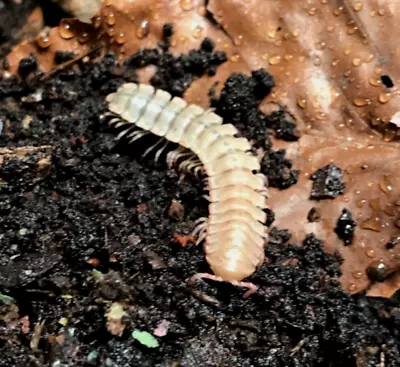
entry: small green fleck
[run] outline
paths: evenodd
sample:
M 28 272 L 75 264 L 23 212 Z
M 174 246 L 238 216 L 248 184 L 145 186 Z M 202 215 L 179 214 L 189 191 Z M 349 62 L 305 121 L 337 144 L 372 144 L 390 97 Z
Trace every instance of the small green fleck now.
M 11 297 L 0 293 L 0 302 L 4 303 L 5 304 L 10 304 L 16 302 L 14 298 Z
M 160 345 L 159 344 L 156 338 L 155 338 L 149 333 L 145 331 L 141 331 L 137 329 L 135 329 L 132 333 L 132 337 L 137 340 L 142 344 L 150 348 L 156 348 Z
M 65 299 L 69 299 L 68 300 L 73 298 L 73 296 L 69 294 L 64 294 L 66 295 L 61 295 L 61 298 Z
M 95 280 L 99 281 L 99 282 L 103 280 L 104 276 L 105 275 L 101 272 L 95 269 L 92 270 L 92 275 Z
M 66 326 L 68 323 L 68 319 L 64 317 L 62 318 L 57 322 L 63 326 Z
M 93 351 L 89 353 L 87 357 L 87 360 L 90 362 L 96 359 L 98 355 L 98 352 L 97 351 Z

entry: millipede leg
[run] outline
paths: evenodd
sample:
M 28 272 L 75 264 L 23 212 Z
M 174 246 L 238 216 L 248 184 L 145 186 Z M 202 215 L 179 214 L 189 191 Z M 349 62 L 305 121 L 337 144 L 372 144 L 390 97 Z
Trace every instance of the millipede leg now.
M 131 139 L 131 138 L 136 136 L 141 133 L 141 131 L 136 129 L 133 129 L 127 136 L 126 134 L 126 138 Z
M 130 125 L 129 127 L 124 130 L 119 133 L 116 138 L 116 140 L 119 140 L 128 134 L 131 134 L 133 130 L 135 132 L 136 132 L 135 127 L 134 125 Z
M 187 284 L 190 286 L 194 286 L 197 279 L 209 279 L 215 281 L 221 282 L 225 282 L 222 278 L 208 273 L 198 273 L 193 276 L 187 280 Z M 247 298 L 251 295 L 257 292 L 258 287 L 252 283 L 250 282 L 230 281 L 229 283 L 233 284 L 235 286 L 243 287 L 249 289 L 243 294 L 243 298 Z
M 180 172 L 181 171 L 185 172 L 189 171 L 188 167 L 195 162 L 196 162 L 196 156 L 193 154 L 188 154 L 186 159 L 182 162 L 180 163 L 178 168 Z
M 180 147 L 177 149 L 176 149 L 168 154 L 167 157 L 167 164 L 170 169 L 171 169 L 176 165 L 179 160 L 183 158 L 192 156 L 194 154 L 193 153 L 184 148 Z M 181 165 L 179 165 L 179 169 L 181 169 Z
M 176 157 L 178 153 L 178 151 L 177 150 L 173 150 L 167 154 L 166 161 L 168 168 L 171 169 L 174 165 L 176 161 Z
M 202 172 L 203 168 L 203 165 L 196 155 L 190 153 L 188 158 L 179 164 L 179 171 L 188 172 L 195 176 L 196 177 L 198 177 L 200 172 Z M 179 157 L 180 158 L 183 156 Z
M 129 144 L 131 144 L 135 141 L 143 137 L 149 133 L 146 131 L 136 130 L 138 131 L 134 131 L 130 136 L 132 136 L 133 137 L 129 140 Z
M 203 170 L 203 166 L 200 160 L 196 159 L 195 160 L 188 162 L 187 168 L 187 171 L 192 172 L 195 177 L 198 177 L 200 172 Z
M 203 171 L 203 166 L 201 162 L 198 158 L 193 152 L 189 151 L 185 148 L 179 147 L 179 148 L 167 154 L 167 164 L 170 170 L 171 169 L 178 164 L 179 160 L 184 159 L 178 166 L 178 171 L 183 172 L 188 172 L 192 174 L 198 178 L 199 173 Z
M 112 113 L 108 112 L 103 115 L 104 118 L 110 119 L 108 122 L 109 127 L 117 129 L 121 127 L 122 126 L 130 124 L 130 123 L 125 120 L 122 120 L 119 116 Z
M 204 188 L 205 191 L 210 191 L 209 180 L 209 178 L 208 177 L 204 177 L 202 180 L 202 181 Z
M 195 221 L 195 223 L 196 225 L 200 223 L 204 223 L 204 222 L 208 221 L 208 217 L 201 217 L 199 218 Z
M 257 190 L 260 194 L 266 197 L 268 197 L 268 188 L 267 190 L 268 184 L 268 180 L 267 178 L 264 174 L 260 173 L 259 173 L 255 175 L 259 177 L 263 180 L 264 184 L 264 186 L 262 190 Z
M 114 127 L 118 125 L 117 124 L 122 122 L 120 118 L 116 117 L 117 118 L 114 118 L 109 121 L 109 125 L 110 127 Z
M 198 165 L 194 168 L 194 173 L 195 177 L 199 177 L 201 173 L 202 175 L 204 172 L 204 168 L 202 164 Z
M 144 158 L 152 151 L 158 147 L 156 146 L 159 146 L 164 140 L 165 142 L 164 138 L 159 139 L 154 145 L 153 145 L 149 148 L 143 153 L 142 158 Z
M 266 187 L 267 185 L 268 187 L 268 181 L 267 177 L 263 174 L 261 173 L 257 173 L 256 176 L 260 177 L 263 181 Z
M 169 144 L 169 141 L 166 140 L 164 145 L 159 149 L 155 155 L 155 162 L 158 163 L 158 161 L 161 155 L 166 148 Z
M 202 217 L 195 221 L 196 226 L 192 233 L 190 234 L 193 236 L 198 236 L 198 238 L 196 242 L 196 245 L 198 245 L 202 242 L 203 242 L 206 236 L 207 232 L 207 230 L 208 218 L 204 217 Z
M 251 283 L 252 282 L 231 281 L 230 283 L 236 286 L 245 288 L 249 289 L 243 294 L 243 298 L 247 298 L 251 295 L 257 292 L 258 288 L 255 284 Z

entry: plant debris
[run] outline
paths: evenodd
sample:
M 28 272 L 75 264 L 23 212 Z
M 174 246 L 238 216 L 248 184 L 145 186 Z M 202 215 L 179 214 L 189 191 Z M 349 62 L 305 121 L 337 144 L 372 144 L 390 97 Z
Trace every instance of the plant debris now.
M 391 238 L 387 243 L 386 246 L 387 249 L 391 249 L 395 247 L 396 245 L 400 243 L 400 237 L 395 237 Z
M 310 178 L 313 182 L 313 185 L 310 197 L 310 199 L 318 200 L 327 199 L 333 199 L 337 196 L 343 194 L 345 189 L 346 185 L 342 183 L 342 177 L 343 179 L 342 171 L 339 167 L 332 163 L 327 165 L 327 166 L 320 168 L 312 174 Z
M 337 222 L 337 224 L 335 228 L 335 231 L 340 239 L 342 239 L 345 245 L 346 246 L 350 245 L 353 241 L 354 237 L 354 231 L 356 226 L 356 222 L 352 219 L 352 216 L 349 210 L 345 209 L 343 209 L 342 213 Z
M 124 310 L 122 305 L 117 302 L 113 302 L 110 306 L 109 310 L 106 315 L 107 317 L 107 329 L 112 335 L 117 336 L 121 336 L 126 326 L 122 320 L 123 317 L 127 316 L 127 314 Z
M 318 222 L 321 218 L 320 219 L 320 214 L 318 210 L 314 207 L 312 207 L 309 212 L 307 216 L 307 220 L 310 222 Z
M 0 294 L 0 302 L 4 303 L 5 304 L 10 304 L 15 302 L 15 299 L 9 296 L 2 294 Z
M 38 147 L 25 147 L 9 149 L 5 148 L 0 148 L 0 186 L 5 187 L 9 185 L 18 186 L 18 184 L 24 182 L 25 185 L 29 183 L 34 184 L 40 180 L 44 179 L 48 175 L 51 165 L 52 152 L 55 147 L 49 146 L 40 146 Z M 18 175 L 14 174 L 18 171 Z
M 157 340 L 149 333 L 145 331 L 141 331 L 136 329 L 132 332 L 132 337 L 137 340 L 143 345 L 149 348 L 158 348 L 159 344 Z
M 162 337 L 168 334 L 168 328 L 170 324 L 171 323 L 167 320 L 163 319 L 157 326 L 154 330 L 152 334 L 158 337 Z

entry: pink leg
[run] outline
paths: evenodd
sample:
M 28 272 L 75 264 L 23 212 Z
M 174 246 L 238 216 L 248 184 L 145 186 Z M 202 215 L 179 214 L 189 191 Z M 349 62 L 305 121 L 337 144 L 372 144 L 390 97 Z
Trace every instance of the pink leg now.
M 193 276 L 187 280 L 188 285 L 190 286 L 194 286 L 197 279 L 208 279 L 220 282 L 226 282 L 222 278 L 208 273 L 198 273 Z M 252 283 L 250 282 L 249 282 L 230 281 L 229 283 L 233 284 L 233 285 L 241 287 L 248 288 L 248 292 L 247 290 L 243 295 L 243 298 L 247 298 L 251 295 L 257 292 L 258 287 Z

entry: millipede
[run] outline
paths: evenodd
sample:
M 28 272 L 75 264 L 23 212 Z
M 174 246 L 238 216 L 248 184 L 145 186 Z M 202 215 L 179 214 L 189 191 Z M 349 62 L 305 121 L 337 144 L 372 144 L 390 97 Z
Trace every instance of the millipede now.
M 257 288 L 254 284 L 241 281 L 253 273 L 264 262 L 264 245 L 267 239 L 265 207 L 267 195 L 266 178 L 260 172 L 260 164 L 256 156 L 251 151 L 251 144 L 246 138 L 237 136 L 239 131 L 231 124 L 224 123 L 222 118 L 211 109 L 204 109 L 196 105 L 189 104 L 181 98 L 172 96 L 167 92 L 147 84 L 125 83 L 115 92 L 105 97 L 109 107 L 110 127 L 121 129 L 116 139 L 126 138 L 130 144 L 149 134 L 159 137 L 158 141 L 145 151 L 144 156 L 155 150 L 156 161 L 169 143 L 175 143 L 178 147 L 167 154 L 166 158 L 169 168 L 178 165 L 178 170 L 187 170 L 197 175 L 202 171 L 206 176 L 206 188 L 208 192 L 209 208 L 209 218 L 200 218 L 193 233 L 198 236 L 198 243 L 204 242 L 205 257 L 214 275 L 206 273 L 197 273 L 189 281 L 192 285 L 196 279 L 205 278 L 221 281 L 248 288 L 244 298 L 255 292 Z

